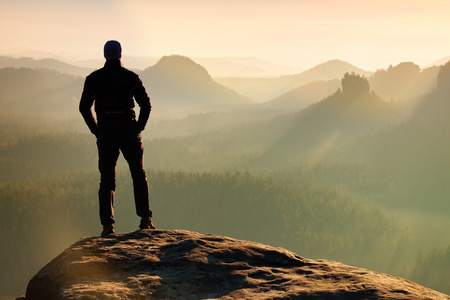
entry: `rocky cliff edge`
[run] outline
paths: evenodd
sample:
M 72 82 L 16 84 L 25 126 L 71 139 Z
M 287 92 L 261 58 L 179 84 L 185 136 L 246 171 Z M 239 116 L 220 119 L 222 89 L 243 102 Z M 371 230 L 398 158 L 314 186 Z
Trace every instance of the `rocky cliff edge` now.
M 401 278 L 360 268 L 348 266 L 334 261 L 306 259 L 284 249 L 247 241 L 238 240 L 221 236 L 178 230 L 143 230 L 128 233 L 111 235 L 105 238 L 97 237 L 84 238 L 74 244 L 54 259 L 31 279 L 27 288 L 25 299 L 174 299 L 450 299 L 450 297 Z

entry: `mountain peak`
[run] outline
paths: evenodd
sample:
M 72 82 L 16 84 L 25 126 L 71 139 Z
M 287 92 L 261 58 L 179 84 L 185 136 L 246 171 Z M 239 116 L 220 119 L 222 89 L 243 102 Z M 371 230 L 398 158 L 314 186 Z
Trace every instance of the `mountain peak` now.
M 153 67 L 158 70 L 163 71 L 172 75 L 173 76 L 186 76 L 205 79 L 210 79 L 211 77 L 206 69 L 202 66 L 186 56 L 178 55 L 163 56 Z
M 27 290 L 26 299 L 73 299 L 73 297 L 95 299 L 220 299 L 247 299 L 274 298 L 281 299 L 304 298 L 327 298 L 428 299 L 450 299 L 445 295 L 400 278 L 359 268 L 347 266 L 338 262 L 306 259 L 284 249 L 216 235 L 177 230 L 145 230 L 112 235 L 105 238 L 95 237 L 85 238 L 74 244 L 53 260 L 30 280 Z
M 155 65 L 146 69 L 140 74 L 142 80 L 147 86 L 151 88 L 151 97 L 157 99 L 154 103 L 162 103 L 172 111 L 176 110 L 197 112 L 206 107 L 209 109 L 239 103 L 245 103 L 246 99 L 230 89 L 214 81 L 204 67 L 187 57 L 178 55 L 163 56 Z
M 368 80 L 365 77 L 354 74 L 346 73 L 341 81 L 342 88 L 342 92 L 347 95 L 351 96 L 356 95 L 368 95 L 369 93 L 370 88 Z
M 314 75 L 318 79 L 322 79 L 330 80 L 336 78 L 340 78 L 346 73 L 353 73 L 358 74 L 364 76 L 370 76 L 371 72 L 366 71 L 355 66 L 345 61 L 334 59 L 323 63 L 316 66 L 300 74 L 304 76 L 306 75 L 314 77 Z

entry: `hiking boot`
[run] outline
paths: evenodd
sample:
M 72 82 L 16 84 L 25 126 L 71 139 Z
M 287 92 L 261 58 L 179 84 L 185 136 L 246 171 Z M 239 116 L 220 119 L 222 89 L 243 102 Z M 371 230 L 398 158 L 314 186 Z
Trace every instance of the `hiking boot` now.
M 104 237 L 111 234 L 115 233 L 114 228 L 114 224 L 105 224 L 107 225 L 103 225 L 103 230 L 101 234 L 101 237 Z
M 141 220 L 139 228 L 142 229 L 155 229 L 155 226 L 154 226 L 151 218 L 149 217 L 142 217 Z

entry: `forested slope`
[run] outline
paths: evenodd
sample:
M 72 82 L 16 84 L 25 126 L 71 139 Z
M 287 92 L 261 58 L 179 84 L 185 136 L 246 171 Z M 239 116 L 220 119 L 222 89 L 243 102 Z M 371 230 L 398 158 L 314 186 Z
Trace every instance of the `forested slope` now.
M 397 236 L 406 236 L 404 230 L 390 217 L 376 208 L 366 206 L 349 196 L 332 189 L 317 189 L 306 183 L 297 184 L 258 178 L 246 173 L 195 173 L 154 171 L 148 170 L 151 193 L 151 205 L 154 212 L 154 220 L 157 227 L 167 229 L 184 229 L 217 234 L 280 246 L 302 254 L 306 257 L 335 259 L 350 264 L 382 269 L 386 267 L 405 244 L 405 238 L 399 240 Z M 0 183 L 0 226 L 5 242 L 0 254 L 4 259 L 0 275 L 2 285 L 0 289 L 18 293 L 26 285 L 26 281 L 48 260 L 81 236 L 98 235 L 101 228 L 97 214 L 97 192 L 98 174 L 72 172 L 21 183 Z M 128 172 L 119 170 L 116 198 L 116 228 L 120 233 L 138 229 L 139 219 L 135 214 L 132 197 L 132 184 Z
M 413 101 L 402 104 L 389 103 L 370 90 L 369 82 L 365 77 L 348 73 L 341 81 L 342 89 L 301 111 L 266 111 L 248 106 L 225 112 L 208 112 L 181 119 L 164 121 L 152 128 L 152 118 L 146 129 L 145 153 L 156 225 L 161 228 L 175 228 L 222 234 L 284 247 L 310 258 L 324 257 L 409 278 L 447 293 L 447 286 L 437 279 L 448 276 L 448 269 L 437 267 L 447 264 L 449 239 L 449 208 L 447 199 L 450 162 L 448 135 L 448 66 L 438 75 L 437 90 Z M 35 270 L 79 236 L 99 234 L 97 199 L 98 180 L 95 138 L 84 125 L 81 118 L 57 120 L 15 113 L 3 114 L 0 123 L 0 229 L 9 242 L 1 251 L 8 267 L 1 274 L 5 289 L 11 293 L 24 288 L 23 283 Z M 137 219 L 134 212 L 130 179 L 125 162 L 120 157 L 118 167 L 117 198 L 118 231 L 129 231 L 137 228 Z M 163 129 L 152 137 L 151 131 L 167 124 L 176 127 Z M 152 116 L 160 111 L 156 104 Z

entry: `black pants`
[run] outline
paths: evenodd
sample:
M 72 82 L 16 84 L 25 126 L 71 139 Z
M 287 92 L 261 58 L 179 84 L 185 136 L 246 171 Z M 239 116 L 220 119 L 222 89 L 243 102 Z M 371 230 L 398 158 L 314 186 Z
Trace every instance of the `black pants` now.
M 116 166 L 117 160 L 121 151 L 129 166 L 133 182 L 135 205 L 137 215 L 141 217 L 152 217 L 152 212 L 149 206 L 149 199 L 148 184 L 143 163 L 143 146 L 140 135 L 134 128 L 125 128 L 127 129 L 101 130 L 97 133 L 98 161 L 99 170 L 101 175 L 99 194 L 100 219 L 102 225 L 115 223 L 114 218 L 114 201 L 116 174 Z

